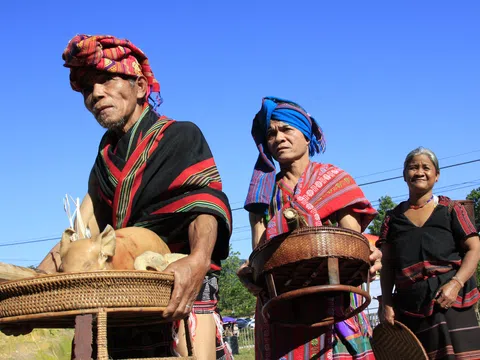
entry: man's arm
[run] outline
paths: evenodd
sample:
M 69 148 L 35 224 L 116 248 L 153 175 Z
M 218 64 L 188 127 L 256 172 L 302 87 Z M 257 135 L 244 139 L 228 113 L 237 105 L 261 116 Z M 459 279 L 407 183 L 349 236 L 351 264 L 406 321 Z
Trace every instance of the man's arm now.
M 264 216 L 263 216 L 259 214 L 249 213 L 249 219 L 251 228 L 252 238 L 252 250 L 254 250 L 259 244 L 260 243 L 264 241 L 266 234 L 266 227 L 265 223 Z
M 201 288 L 205 276 L 210 268 L 211 262 L 211 257 L 217 238 L 218 222 L 214 216 L 206 214 L 200 214 L 189 226 L 188 233 L 191 252 L 188 256 L 169 265 L 165 270 L 167 272 L 173 272 L 175 276 L 174 283 L 174 287 L 171 298 L 167 307 L 164 312 L 163 317 L 171 319 L 180 319 L 186 317 L 191 310 Z

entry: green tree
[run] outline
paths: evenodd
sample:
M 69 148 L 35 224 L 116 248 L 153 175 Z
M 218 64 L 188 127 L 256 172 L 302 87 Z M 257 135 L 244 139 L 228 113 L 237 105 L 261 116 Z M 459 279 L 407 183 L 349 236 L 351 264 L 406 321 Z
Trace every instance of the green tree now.
M 479 188 L 473 189 L 470 193 L 466 198 L 469 200 L 473 200 L 474 202 L 475 223 L 476 227 L 480 226 L 480 186 Z
M 480 186 L 479 188 L 473 189 L 470 193 L 466 198 L 469 200 L 473 200 L 474 202 L 475 225 L 477 229 L 480 224 Z M 478 264 L 477 269 L 476 278 L 477 276 L 477 286 L 480 290 L 480 264 Z M 480 303 L 478 306 L 480 307 Z
M 377 210 L 378 214 L 368 228 L 371 234 L 376 235 L 380 235 L 381 226 L 384 220 L 387 211 L 394 208 L 397 204 L 394 202 L 390 196 L 387 195 L 385 196 L 380 197 L 379 201 L 379 205 Z
M 239 253 L 230 251 L 230 255 L 226 260 L 222 261 L 222 270 L 219 277 L 219 301 L 218 306 L 222 315 L 227 316 L 247 316 L 252 315 L 255 311 L 256 298 L 248 292 L 246 288 L 241 283 L 236 273 L 238 268 L 245 262 L 239 258 Z

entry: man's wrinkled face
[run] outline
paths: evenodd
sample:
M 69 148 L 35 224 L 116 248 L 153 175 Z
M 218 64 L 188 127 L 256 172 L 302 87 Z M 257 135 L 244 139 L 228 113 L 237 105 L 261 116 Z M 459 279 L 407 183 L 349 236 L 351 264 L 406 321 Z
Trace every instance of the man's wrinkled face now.
M 123 76 L 123 75 L 94 70 L 88 70 L 81 80 L 82 92 L 86 108 L 91 112 L 102 127 L 115 130 L 122 129 L 130 121 L 138 103 L 138 100 L 142 98 L 139 94 L 139 89 L 136 78 Z
M 267 142 L 268 148 L 274 159 L 283 165 L 295 162 L 295 161 L 308 156 L 309 143 L 301 131 L 294 127 L 281 121 L 271 120 L 269 128 L 267 130 Z

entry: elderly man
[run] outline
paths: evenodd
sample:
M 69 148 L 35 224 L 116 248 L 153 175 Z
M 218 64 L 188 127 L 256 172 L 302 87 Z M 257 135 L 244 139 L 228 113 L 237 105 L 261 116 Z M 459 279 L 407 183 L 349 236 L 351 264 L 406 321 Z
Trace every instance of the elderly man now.
M 172 251 L 184 253 L 188 256 L 170 265 L 166 270 L 174 273 L 175 284 L 171 299 L 164 313 L 165 318 L 175 320 L 184 318 L 188 315 L 194 328 L 194 349 L 199 359 L 229 359 L 230 355 L 219 332 L 220 320 L 216 310 L 218 288 L 216 278 L 211 274 L 228 254 L 231 229 L 231 212 L 227 198 L 223 192 L 220 177 L 210 150 L 200 130 L 191 122 L 178 122 L 156 113 L 153 109 L 160 104 L 160 87 L 143 52 L 129 41 L 109 36 L 78 35 L 71 39 L 63 54 L 64 66 L 70 68 L 70 81 L 72 89 L 83 94 L 84 104 L 101 126 L 107 129 L 99 145 L 99 151 L 89 178 L 88 192 L 81 205 L 81 214 L 92 235 L 98 234 L 108 223 L 117 229 L 132 226 L 145 227 L 155 232 L 167 243 Z M 160 342 L 157 326 L 143 329 L 114 330 L 109 338 L 109 354 L 115 358 L 149 356 L 164 356 L 155 349 Z M 58 254 L 56 246 L 38 268 L 49 272 L 57 270 Z M 177 341 L 176 352 L 183 353 L 186 347 Z M 166 339 L 171 339 L 171 332 Z

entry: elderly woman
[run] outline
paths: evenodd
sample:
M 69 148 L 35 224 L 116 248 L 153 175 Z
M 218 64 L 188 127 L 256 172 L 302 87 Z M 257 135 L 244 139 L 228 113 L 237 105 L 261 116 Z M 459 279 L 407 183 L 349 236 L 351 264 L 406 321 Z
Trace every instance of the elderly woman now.
M 382 289 L 383 307 L 380 315 L 382 321 L 393 324 L 395 319 L 405 324 L 416 334 L 431 359 L 480 359 L 480 331 L 473 307 L 480 297 L 475 282 L 474 275 L 480 256 L 480 244 L 478 234 L 462 205 L 443 196 L 434 196 L 433 188 L 440 175 L 439 164 L 436 155 L 430 150 L 420 147 L 410 152 L 405 159 L 403 175 L 409 190 L 409 198 L 386 215 L 378 243 L 383 253 L 383 266 L 380 277 Z M 395 295 L 391 295 L 395 284 Z
M 313 118 L 300 106 L 294 102 L 272 97 L 263 98 L 261 109 L 253 120 L 252 134 L 260 152 L 254 171 L 245 206 L 246 210 L 250 212 L 250 220 L 252 228 L 252 244 L 254 249 L 260 242 L 268 241 L 279 234 L 288 232 L 288 226 L 282 215 L 283 210 L 290 207 L 295 208 L 309 226 L 319 226 L 330 221 L 337 222 L 339 226 L 362 232 L 377 213 L 350 175 L 335 166 L 328 164 L 321 164 L 310 161 L 310 157 L 325 150 L 325 142 L 321 129 Z M 368 336 L 370 329 L 368 321 L 363 314 L 323 329 L 285 328 L 266 324 L 257 310 L 256 325 L 256 359 L 316 358 L 322 355 L 326 358 L 357 359 L 374 359 Z M 247 265 L 238 272 L 243 281 L 249 270 Z M 261 309 L 264 300 L 259 293 L 256 310 Z M 371 260 L 379 259 L 382 255 L 377 251 L 371 255 Z M 275 167 L 274 158 L 280 167 L 280 171 L 275 177 Z M 371 271 L 375 272 L 378 267 L 372 267 Z

